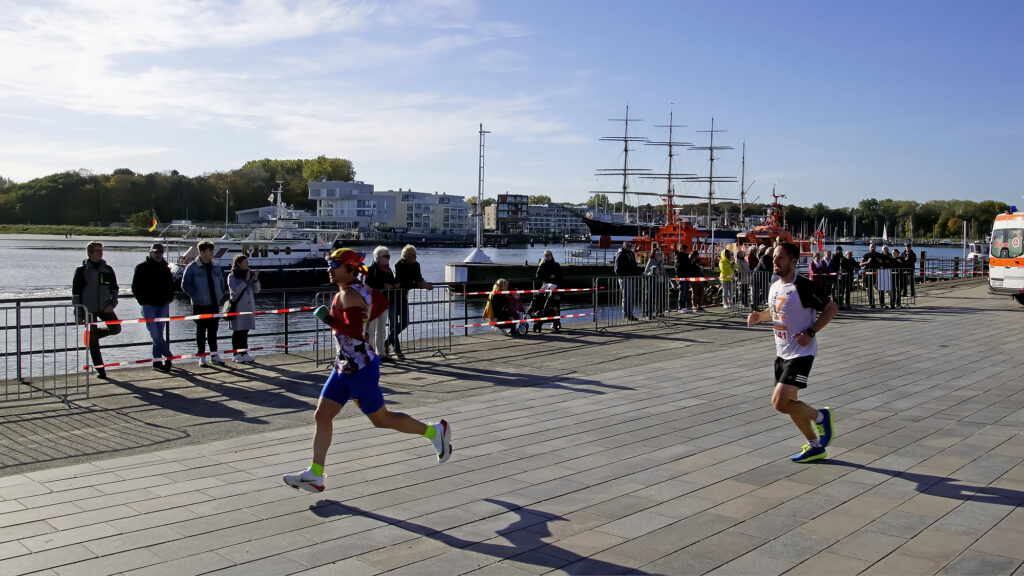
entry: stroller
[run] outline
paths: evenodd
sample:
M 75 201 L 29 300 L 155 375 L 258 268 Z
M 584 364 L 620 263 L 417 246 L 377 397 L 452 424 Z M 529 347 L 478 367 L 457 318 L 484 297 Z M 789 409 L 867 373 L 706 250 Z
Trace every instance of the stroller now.
M 539 288 L 545 292 L 540 292 L 535 295 L 531 302 L 530 308 L 525 312 L 533 319 L 560 316 L 560 296 L 554 291 L 558 286 L 554 284 L 546 283 Z M 555 332 L 559 332 L 561 328 L 561 323 L 559 318 L 551 321 Z M 534 332 L 542 332 L 543 321 L 534 321 Z
M 503 296 L 496 298 L 494 296 L 488 306 L 492 308 L 493 320 L 498 321 L 513 321 L 518 320 L 518 322 L 498 325 L 494 327 L 500 332 L 515 337 L 526 335 L 529 331 L 529 325 L 526 319 L 527 315 L 517 295 L 511 295 L 508 297 Z

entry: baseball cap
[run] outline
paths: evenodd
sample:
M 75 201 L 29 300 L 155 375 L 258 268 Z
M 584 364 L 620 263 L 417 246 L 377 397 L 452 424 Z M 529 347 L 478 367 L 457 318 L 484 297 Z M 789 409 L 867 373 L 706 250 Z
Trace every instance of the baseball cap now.
M 150 248 L 150 252 L 159 252 L 164 253 L 165 249 L 164 245 L 161 243 L 153 243 Z

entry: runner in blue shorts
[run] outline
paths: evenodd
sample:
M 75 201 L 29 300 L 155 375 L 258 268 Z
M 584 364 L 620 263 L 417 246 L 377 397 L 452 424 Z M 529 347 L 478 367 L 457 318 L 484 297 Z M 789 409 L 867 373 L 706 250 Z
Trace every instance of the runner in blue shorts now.
M 423 436 L 432 441 L 439 463 L 445 463 L 451 455 L 451 426 L 443 419 L 429 426 L 401 412 L 390 412 L 385 405 L 379 384 L 380 372 L 380 360 L 372 346 L 367 327 L 369 321 L 384 311 L 386 307 L 378 308 L 370 291 L 359 279 L 360 272 L 365 273 L 361 257 L 351 249 L 342 248 L 334 251 L 328 259 L 328 273 L 332 283 L 338 286 L 340 292 L 333 298 L 330 308 L 322 306 L 313 312 L 316 316 L 331 327 L 338 353 L 331 373 L 321 393 L 315 414 L 316 427 L 313 442 L 313 458 L 309 468 L 297 474 L 284 475 L 283 479 L 287 485 L 313 492 L 324 491 L 324 467 L 333 432 L 333 420 L 351 398 L 375 426 Z

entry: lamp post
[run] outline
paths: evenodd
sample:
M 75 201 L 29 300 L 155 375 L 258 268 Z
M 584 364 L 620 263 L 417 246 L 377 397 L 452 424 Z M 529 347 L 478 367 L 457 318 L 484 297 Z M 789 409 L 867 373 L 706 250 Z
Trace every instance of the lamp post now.
M 225 191 L 226 198 L 225 203 L 225 225 L 229 225 L 229 201 L 230 193 L 228 188 Z

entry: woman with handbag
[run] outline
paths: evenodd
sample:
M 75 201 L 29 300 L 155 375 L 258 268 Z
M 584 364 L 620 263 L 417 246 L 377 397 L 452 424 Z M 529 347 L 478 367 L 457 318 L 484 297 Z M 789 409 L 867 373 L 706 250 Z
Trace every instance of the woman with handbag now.
M 254 360 L 248 353 L 248 332 L 255 328 L 255 316 L 251 313 L 255 311 L 254 294 L 260 292 L 261 288 L 258 278 L 259 270 L 250 270 L 247 257 L 243 253 L 235 256 L 232 263 L 231 272 L 228 278 L 229 300 L 225 304 L 226 312 L 250 312 L 227 318 L 229 325 L 232 330 L 232 349 L 235 350 L 233 360 L 239 363 L 248 363 Z

